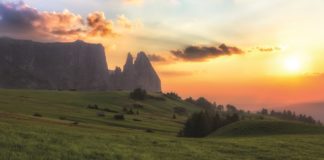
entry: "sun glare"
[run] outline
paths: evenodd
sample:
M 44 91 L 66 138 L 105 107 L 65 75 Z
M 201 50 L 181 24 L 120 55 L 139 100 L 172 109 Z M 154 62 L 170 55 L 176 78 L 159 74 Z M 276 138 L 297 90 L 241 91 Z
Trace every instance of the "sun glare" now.
M 284 62 L 284 66 L 285 70 L 289 72 L 290 73 L 296 73 L 300 72 L 301 68 L 301 60 L 297 57 L 290 57 L 286 58 Z

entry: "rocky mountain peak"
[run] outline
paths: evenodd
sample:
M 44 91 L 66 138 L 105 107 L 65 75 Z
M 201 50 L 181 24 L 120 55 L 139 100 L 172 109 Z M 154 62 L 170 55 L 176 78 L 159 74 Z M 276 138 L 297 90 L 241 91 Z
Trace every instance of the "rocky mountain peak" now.
M 133 62 L 133 55 L 132 57 L 131 53 L 128 53 L 125 65 L 124 66 L 124 72 L 132 72 L 133 68 L 134 68 L 133 65 L 134 65 Z
M 146 52 L 140 52 L 138 53 L 134 64 L 134 67 L 136 71 L 137 79 L 137 87 L 145 88 L 145 89 L 153 91 L 161 91 L 161 83 L 158 75 L 155 71 L 153 67 L 145 53 Z
M 142 51 L 138 53 L 134 64 L 137 65 L 135 64 L 140 65 L 151 65 L 151 64 L 148 58 L 145 53 L 145 52 Z

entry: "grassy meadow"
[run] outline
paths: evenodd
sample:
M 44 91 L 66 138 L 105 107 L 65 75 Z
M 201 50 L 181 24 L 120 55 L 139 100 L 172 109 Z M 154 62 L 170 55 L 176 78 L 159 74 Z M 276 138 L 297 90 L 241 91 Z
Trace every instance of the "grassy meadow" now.
M 137 102 L 129 98 L 129 93 L 121 91 L 111 92 L 82 92 L 58 91 L 11 90 L 0 89 L 0 159 L 7 160 L 26 159 L 35 160 L 39 159 L 54 160 L 58 159 L 79 160 L 97 159 L 120 160 L 154 160 L 158 159 L 165 160 L 207 160 L 211 159 L 216 160 L 238 159 L 247 160 L 253 159 L 268 160 L 276 159 L 317 160 L 324 159 L 324 128 L 296 122 L 282 121 L 277 119 L 255 120 L 243 120 L 220 129 L 206 138 L 183 138 L 177 137 L 177 133 L 182 127 L 186 119 L 191 112 L 200 111 L 197 107 L 185 102 L 164 97 L 166 100 L 153 99 Z M 125 120 L 116 120 L 112 117 L 117 113 L 105 112 L 105 116 L 98 116 L 98 110 L 90 109 L 86 106 L 96 104 L 102 109 L 108 108 L 117 112 L 122 112 L 124 108 L 129 108 L 135 103 L 144 106 L 138 109 L 139 114 L 125 114 Z M 173 117 L 174 107 L 182 107 L 187 109 L 187 114 L 177 114 L 175 120 Z M 162 95 L 155 93 L 154 97 L 162 97 Z M 37 112 L 40 116 L 33 116 Z

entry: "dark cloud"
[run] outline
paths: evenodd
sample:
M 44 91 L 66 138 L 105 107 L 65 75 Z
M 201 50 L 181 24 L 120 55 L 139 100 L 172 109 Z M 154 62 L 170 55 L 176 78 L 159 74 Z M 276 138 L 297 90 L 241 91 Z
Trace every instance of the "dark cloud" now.
M 148 54 L 147 57 L 148 57 L 150 61 L 155 62 L 164 62 L 167 60 L 165 58 L 159 55 L 153 54 Z
M 38 11 L 32 8 L 28 8 L 23 2 L 15 3 L 8 3 L 0 2 L 0 18 L 1 16 L 0 24 L 0 28 L 1 30 L 10 31 L 10 30 L 17 31 L 28 31 L 33 30 L 34 26 L 33 22 L 37 21 L 41 19 L 41 17 L 38 13 Z
M 39 11 L 27 5 L 23 2 L 16 3 L 12 2 L 4 2 L 0 1 L 0 34 L 10 34 L 14 35 L 21 34 L 28 34 L 42 36 L 52 37 L 57 39 L 61 38 L 68 39 L 76 39 L 90 37 L 112 37 L 117 34 L 114 29 L 113 22 L 114 21 L 106 19 L 106 18 L 103 12 L 93 12 L 88 15 L 86 19 L 84 19 L 79 15 L 66 10 L 62 12 L 55 12 Z M 130 21 L 125 17 L 117 19 L 119 23 L 127 24 L 127 27 L 130 28 Z
M 180 58 L 184 60 L 193 61 L 201 61 L 205 60 L 209 58 L 213 58 L 221 56 L 237 54 L 243 54 L 244 52 L 240 49 L 236 47 L 226 46 L 228 45 L 222 44 L 221 45 L 217 47 L 195 46 L 189 46 L 187 47 L 183 50 L 172 50 L 171 53 L 178 58 Z

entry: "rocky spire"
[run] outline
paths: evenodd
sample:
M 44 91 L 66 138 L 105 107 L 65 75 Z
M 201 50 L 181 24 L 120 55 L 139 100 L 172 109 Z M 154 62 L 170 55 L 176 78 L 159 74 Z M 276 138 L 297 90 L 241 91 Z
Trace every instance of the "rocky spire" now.
M 134 65 L 134 66 L 136 73 L 136 87 L 140 87 L 150 91 L 161 91 L 161 82 L 159 78 L 159 77 L 155 71 L 148 58 L 144 52 L 139 52 L 137 55 Z
M 121 80 L 123 84 L 123 88 L 126 90 L 132 90 L 134 88 L 135 82 L 135 77 L 136 79 L 135 74 L 136 74 L 134 69 L 133 56 L 132 57 L 131 53 L 128 53 L 125 65 L 124 64 L 123 74 Z
M 133 61 L 133 55 L 132 57 L 131 53 L 128 53 L 127 57 L 126 62 L 123 69 L 124 73 L 131 72 L 133 69 L 134 67 L 133 64 L 134 66 Z

